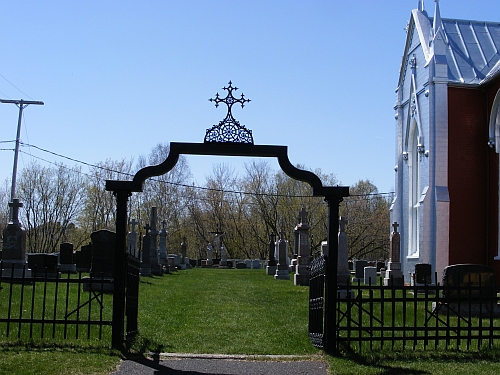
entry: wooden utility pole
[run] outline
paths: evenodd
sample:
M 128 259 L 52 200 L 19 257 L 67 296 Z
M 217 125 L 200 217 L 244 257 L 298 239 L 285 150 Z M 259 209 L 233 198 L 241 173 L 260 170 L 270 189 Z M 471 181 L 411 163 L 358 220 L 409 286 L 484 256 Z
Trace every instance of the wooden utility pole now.
M 36 105 L 44 105 L 44 103 L 40 101 L 26 101 L 22 99 L 18 100 L 0 99 L 0 103 L 12 104 L 16 104 L 19 109 L 19 113 L 17 129 L 17 134 L 16 138 L 13 169 L 11 191 L 10 202 L 12 202 L 15 197 L 16 186 L 17 170 L 18 157 L 20 141 L 20 136 L 22 117 L 22 113 L 24 108 L 31 104 Z M 12 219 L 12 209 L 11 212 L 9 220 Z

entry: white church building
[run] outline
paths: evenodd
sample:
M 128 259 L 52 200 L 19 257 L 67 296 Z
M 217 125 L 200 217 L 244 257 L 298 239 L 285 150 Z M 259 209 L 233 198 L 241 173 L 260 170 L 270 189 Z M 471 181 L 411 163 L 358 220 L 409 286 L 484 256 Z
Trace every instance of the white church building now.
M 454 2 L 435 0 L 432 11 L 426 11 L 423 0 L 418 2 L 418 8 L 411 11 L 411 17 L 407 27 L 407 34 L 396 93 L 395 117 L 396 125 L 395 181 L 396 193 L 391 209 L 391 222 L 398 222 L 401 236 L 401 264 L 405 282 L 408 283 L 417 263 L 430 263 L 440 282 L 444 267 L 453 264 L 466 263 L 485 264 L 495 268 L 498 283 L 500 282 L 499 209 L 499 171 L 498 154 L 500 147 L 500 22 L 487 22 L 441 18 L 440 4 L 452 10 Z

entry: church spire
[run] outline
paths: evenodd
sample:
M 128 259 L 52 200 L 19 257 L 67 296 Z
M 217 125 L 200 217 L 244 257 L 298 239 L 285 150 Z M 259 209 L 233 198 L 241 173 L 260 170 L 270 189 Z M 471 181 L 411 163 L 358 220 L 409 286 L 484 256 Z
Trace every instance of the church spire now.
M 418 9 L 421 12 L 425 12 L 424 4 L 424 0 L 419 0 Z
M 425 0 L 419 0 L 418 7 L 417 11 L 418 10 L 419 11 L 427 17 L 428 17 L 427 11 L 425 10 L 424 1 Z
M 441 28 L 442 24 L 440 13 L 439 2 L 439 0 L 435 0 L 436 5 L 435 8 L 435 12 L 433 26 L 433 30 L 434 36 L 436 36 Z
M 444 47 L 448 42 L 445 30 L 442 21 L 440 13 L 439 2 L 441 0 L 435 0 L 436 5 L 435 6 L 435 10 L 432 29 L 431 30 L 431 38 L 430 43 L 435 47 L 436 43 L 439 41 Z

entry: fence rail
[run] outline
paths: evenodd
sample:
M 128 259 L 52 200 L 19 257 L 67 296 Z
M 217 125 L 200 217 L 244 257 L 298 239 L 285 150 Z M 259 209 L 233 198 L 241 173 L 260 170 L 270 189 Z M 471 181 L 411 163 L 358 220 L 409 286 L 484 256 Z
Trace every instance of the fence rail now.
M 472 349 L 492 346 L 500 341 L 500 321 L 499 288 L 493 286 L 469 285 L 455 286 L 429 285 L 407 286 L 385 286 L 381 284 L 375 285 L 360 284 L 351 286 L 348 292 L 338 296 L 336 314 L 337 349 L 375 349 L 387 347 L 394 349 L 441 348 Z
M 112 295 L 106 292 L 112 289 L 113 281 L 108 278 L 95 277 L 69 273 L 29 272 L 26 266 L 15 271 L 14 266 L 5 272 L 3 262 L 0 262 L 0 334 L 7 337 L 16 336 L 20 338 L 80 338 L 84 337 L 88 339 L 97 337 L 101 339 L 111 331 Z

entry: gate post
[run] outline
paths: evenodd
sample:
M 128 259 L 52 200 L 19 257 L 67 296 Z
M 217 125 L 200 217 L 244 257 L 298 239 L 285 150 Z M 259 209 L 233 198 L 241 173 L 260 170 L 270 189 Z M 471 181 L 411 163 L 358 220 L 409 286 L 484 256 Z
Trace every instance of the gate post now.
M 327 239 L 328 247 L 328 255 L 326 256 L 325 273 L 325 293 L 324 332 L 324 351 L 330 354 L 335 353 L 337 346 L 337 333 L 336 329 L 337 321 L 337 279 L 338 257 L 338 236 L 339 214 L 339 206 L 344 198 L 337 196 L 325 196 L 325 200 L 328 204 L 328 235 Z
M 112 324 L 112 347 L 118 349 L 123 349 L 125 310 L 125 283 L 126 275 L 127 253 L 126 241 L 127 233 L 127 207 L 128 197 L 131 195 L 131 191 L 115 191 L 114 194 L 116 197 L 116 242 L 114 266 L 114 280 Z

